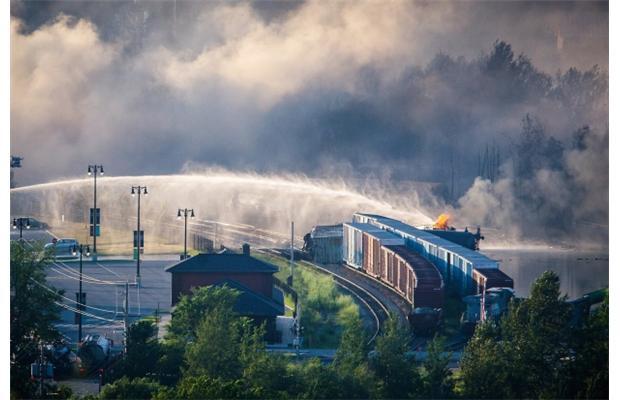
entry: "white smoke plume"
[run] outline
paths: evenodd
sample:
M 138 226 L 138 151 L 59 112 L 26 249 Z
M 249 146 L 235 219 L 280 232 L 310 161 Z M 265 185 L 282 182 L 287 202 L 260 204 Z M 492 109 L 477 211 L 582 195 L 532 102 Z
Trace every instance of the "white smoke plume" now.
M 296 3 L 240 2 L 177 2 L 175 11 L 172 2 L 11 2 L 11 152 L 25 157 L 24 167 L 15 174 L 20 185 L 76 176 L 90 163 L 103 163 L 113 175 L 164 174 L 180 171 L 188 162 L 267 174 L 288 173 L 368 184 L 370 175 L 381 183 L 378 187 L 400 190 L 401 200 L 390 195 L 390 203 L 410 207 L 410 196 L 430 215 L 450 206 L 427 191 L 402 189 L 411 181 L 426 181 L 436 191 L 443 186 L 443 199 L 457 208 L 456 218 L 464 223 L 488 225 L 522 234 L 519 213 L 530 213 L 514 192 L 514 174 L 507 172 L 493 184 L 477 179 L 477 157 L 485 146 L 494 143 L 502 149 L 502 163 L 506 162 L 511 145 L 520 135 L 522 118 L 529 113 L 540 119 L 546 133 L 568 144 L 574 131 L 587 124 L 599 138 L 606 129 L 608 111 L 607 92 L 608 17 L 606 3 L 454 2 L 310 2 Z M 536 178 L 527 177 L 552 212 L 565 206 L 564 194 L 580 196 L 571 208 L 572 220 L 605 223 L 605 206 L 598 197 L 573 188 L 589 186 L 601 193 L 608 185 L 604 160 L 582 149 L 565 147 L 562 169 L 535 169 Z M 552 191 L 548 182 L 565 181 Z M 493 45 L 498 38 L 513 46 Z

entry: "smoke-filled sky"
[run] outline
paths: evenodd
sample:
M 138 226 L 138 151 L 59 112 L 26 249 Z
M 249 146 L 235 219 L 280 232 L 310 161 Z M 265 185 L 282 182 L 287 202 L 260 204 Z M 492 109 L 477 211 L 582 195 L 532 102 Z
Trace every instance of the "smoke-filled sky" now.
M 499 148 L 502 177 L 516 183 L 508 161 L 528 115 L 566 148 L 558 168 L 536 164 L 537 173 L 526 178 L 549 191 L 548 181 L 566 188 L 569 198 L 576 184 L 608 188 L 607 164 L 590 167 L 593 148 L 598 154 L 607 151 L 608 4 L 604 2 L 386 2 L 372 1 L 245 2 L 137 1 L 71 1 L 61 2 L 11 1 L 11 153 L 24 156 L 24 167 L 16 172 L 17 183 L 23 185 L 83 174 L 87 163 L 103 163 L 111 175 L 172 174 L 194 164 L 246 171 L 299 173 L 320 177 L 338 176 L 388 178 L 399 181 L 430 181 L 447 185 L 455 174 L 452 204 L 465 208 L 462 214 L 483 221 L 495 200 L 503 210 L 506 196 L 499 182 L 475 183 L 480 157 L 487 145 Z M 589 137 L 579 149 L 573 149 L 575 131 L 585 126 L 591 127 Z M 592 216 L 604 214 L 608 204 L 594 204 Z M 551 194 L 540 193 L 542 201 L 558 202 L 556 190 Z

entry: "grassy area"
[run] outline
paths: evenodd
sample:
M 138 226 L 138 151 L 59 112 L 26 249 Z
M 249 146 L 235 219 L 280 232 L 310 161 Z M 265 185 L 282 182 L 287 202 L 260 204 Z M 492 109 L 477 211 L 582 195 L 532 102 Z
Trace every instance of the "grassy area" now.
M 304 264 L 294 263 L 294 272 L 293 287 L 298 294 L 301 306 L 301 319 L 304 330 L 304 347 L 319 348 L 333 348 L 338 346 L 342 328 L 347 321 L 353 318 L 359 318 L 359 309 L 350 295 L 341 293 L 332 277 L 318 272 Z M 275 275 L 281 280 L 285 282 L 290 272 L 290 265 L 288 261 L 275 256 L 258 253 L 254 253 L 255 257 L 279 267 L 280 271 Z

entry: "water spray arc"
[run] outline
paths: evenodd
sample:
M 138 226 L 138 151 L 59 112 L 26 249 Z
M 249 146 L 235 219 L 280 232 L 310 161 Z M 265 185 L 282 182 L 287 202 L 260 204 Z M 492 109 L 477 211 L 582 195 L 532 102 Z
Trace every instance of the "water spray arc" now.
M 309 232 L 315 224 L 328 224 L 346 220 L 355 212 L 360 210 L 392 217 L 416 225 L 431 225 L 433 220 L 425 215 L 420 209 L 417 196 L 400 193 L 391 194 L 367 186 L 364 191 L 354 189 L 339 181 L 317 180 L 296 176 L 274 176 L 216 170 L 192 174 L 152 176 L 115 176 L 97 180 L 97 206 L 106 209 L 106 236 L 97 238 L 97 252 L 122 252 L 130 255 L 134 248 L 127 242 L 126 232 L 136 230 L 136 205 L 126 191 L 136 184 L 148 187 L 148 192 L 157 191 L 157 196 L 140 205 L 140 229 L 149 229 L 149 243 L 162 252 L 174 251 L 170 244 L 184 227 L 175 220 L 175 214 L 171 214 L 170 205 L 178 205 L 179 198 L 183 199 L 184 205 L 201 214 L 202 221 L 209 221 L 209 230 L 217 229 L 214 247 L 219 247 L 226 238 L 221 221 L 245 227 L 254 227 L 270 234 L 276 232 L 274 247 L 289 247 L 291 223 L 294 214 L 295 232 Z M 92 207 L 92 201 L 87 189 L 92 183 L 91 179 L 72 179 L 11 189 L 11 211 L 13 215 L 29 215 L 46 222 L 52 230 L 56 228 L 79 230 L 82 223 L 80 211 Z M 196 228 L 195 221 L 188 221 L 188 235 Z M 301 244 L 301 238 L 295 237 L 295 247 Z

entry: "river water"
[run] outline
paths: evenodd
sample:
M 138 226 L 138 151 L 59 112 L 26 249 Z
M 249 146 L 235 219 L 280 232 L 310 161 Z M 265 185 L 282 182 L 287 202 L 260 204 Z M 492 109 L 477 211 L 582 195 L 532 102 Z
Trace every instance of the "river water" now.
M 492 258 L 500 261 L 500 269 L 513 278 L 515 291 L 518 297 L 525 297 L 529 295 L 532 283 L 546 270 L 554 271 L 560 278 L 562 293 L 568 295 L 569 299 L 573 299 L 595 290 L 609 286 L 609 254 L 604 251 L 599 252 L 571 250 L 552 250 L 542 249 L 538 250 L 510 249 L 483 249 L 481 252 Z

